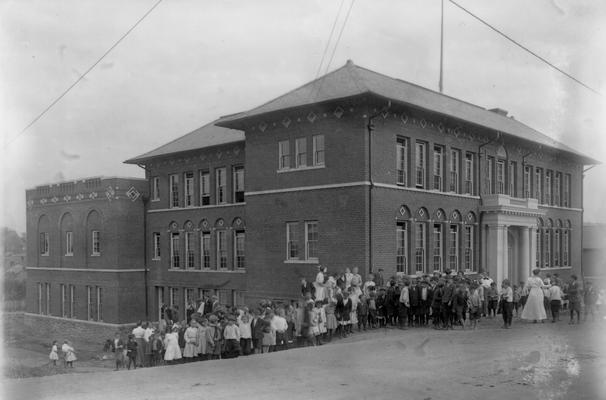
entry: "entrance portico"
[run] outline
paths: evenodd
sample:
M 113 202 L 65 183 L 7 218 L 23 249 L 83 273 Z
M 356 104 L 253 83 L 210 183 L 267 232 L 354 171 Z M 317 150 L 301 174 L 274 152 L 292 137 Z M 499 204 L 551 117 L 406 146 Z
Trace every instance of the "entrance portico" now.
M 482 249 L 483 253 L 482 260 L 483 268 L 499 286 L 504 278 L 508 278 L 513 284 L 526 279 L 530 274 L 536 262 L 536 240 L 537 218 L 543 216 L 545 212 L 538 208 L 538 200 L 530 198 L 520 199 L 501 194 L 482 195 L 481 219 Z

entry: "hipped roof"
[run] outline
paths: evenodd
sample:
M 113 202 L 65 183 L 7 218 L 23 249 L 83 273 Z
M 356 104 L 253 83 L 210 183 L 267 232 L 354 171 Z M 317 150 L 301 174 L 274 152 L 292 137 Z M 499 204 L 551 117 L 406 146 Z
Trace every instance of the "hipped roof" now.
M 420 108 L 516 137 L 571 154 L 582 159 L 584 164 L 598 164 L 601 163 L 544 134 L 514 119 L 463 101 L 402 80 L 393 78 L 358 66 L 349 60 L 344 66 L 251 110 L 222 118 L 215 122 L 218 126 L 242 129 L 248 120 L 272 112 L 361 95 L 368 94 Z

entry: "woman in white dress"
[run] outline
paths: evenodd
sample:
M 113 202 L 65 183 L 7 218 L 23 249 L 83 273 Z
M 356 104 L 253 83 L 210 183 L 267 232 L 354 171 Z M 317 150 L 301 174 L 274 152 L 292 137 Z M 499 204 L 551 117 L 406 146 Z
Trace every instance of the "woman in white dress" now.
M 543 281 L 539 276 L 540 270 L 536 268 L 533 272 L 533 276 L 529 277 L 524 288 L 528 291 L 528 297 L 520 318 L 527 320 L 531 320 L 536 323 L 539 320 L 543 321 L 547 318 L 544 305 L 544 294 L 542 289 L 543 285 Z
M 164 343 L 165 349 L 164 361 L 172 361 L 181 359 L 182 355 L 178 340 L 178 332 L 179 328 L 178 325 L 174 325 L 171 333 L 166 333 Z
M 326 271 L 327 273 L 327 268 L 320 265 L 318 268 L 319 270 L 316 276 L 316 278 L 313 284 L 315 289 L 315 300 L 319 301 L 323 301 L 326 296 L 326 287 L 324 282 Z

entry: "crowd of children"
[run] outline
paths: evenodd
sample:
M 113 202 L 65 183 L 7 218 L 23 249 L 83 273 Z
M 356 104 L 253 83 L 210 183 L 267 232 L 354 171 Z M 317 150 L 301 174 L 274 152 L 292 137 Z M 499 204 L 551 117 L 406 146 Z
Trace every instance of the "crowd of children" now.
M 499 289 L 488 275 L 467 276 L 461 272 L 457 274 L 447 272 L 415 277 L 395 276 L 384 282 L 380 271 L 363 282 L 356 269 L 337 275 L 328 275 L 326 268 L 320 267 L 315 281 L 311 284 L 302 279 L 301 301 L 293 301 L 288 304 L 264 301 L 251 310 L 247 307 L 233 307 L 220 304 L 216 296 L 202 299 L 196 304 L 189 302 L 184 320 L 178 321 L 178 309 L 162 307 L 163 318 L 156 324 L 139 322 L 125 341 L 118 332 L 110 346 L 115 353 L 116 369 L 144 367 L 194 361 L 236 357 L 282 350 L 292 347 L 321 345 L 338 337 L 346 337 L 354 332 L 387 327 L 405 329 L 423 327 L 446 330 L 458 327 L 476 329 L 482 316 L 491 319 L 501 313 L 504 329 L 511 329 L 514 313 L 518 318 L 543 321 L 549 317 L 554 323 L 559 320 L 561 305 L 568 303 L 571 323 L 580 322 L 581 303 L 583 303 L 585 319 L 594 317 L 596 310 L 604 301 L 604 293 L 596 291 L 590 282 L 586 282 L 583 291 L 578 286 L 575 275 L 565 286 L 557 276 L 536 280 L 535 290 L 526 281 L 514 286 L 506 278 Z M 62 348 L 63 358 L 69 366 L 76 359 L 74 349 L 66 342 Z M 55 363 L 59 359 L 56 341 L 49 357 Z

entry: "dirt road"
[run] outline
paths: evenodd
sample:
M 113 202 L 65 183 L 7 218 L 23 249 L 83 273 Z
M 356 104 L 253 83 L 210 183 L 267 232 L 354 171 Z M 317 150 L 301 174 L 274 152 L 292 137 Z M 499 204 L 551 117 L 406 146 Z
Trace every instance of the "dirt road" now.
M 606 353 L 603 341 L 606 324 L 597 322 L 579 326 L 569 326 L 563 322 L 555 324 L 534 324 L 518 323 L 510 330 L 498 329 L 499 321 L 488 321 L 477 331 L 435 331 L 430 329 L 382 330 L 359 334 L 332 344 L 240 358 L 125 371 L 72 374 L 4 381 L 5 399 L 112 399 L 117 398 L 140 399 L 210 399 L 214 400 L 239 398 L 256 399 L 372 399 L 376 398 L 433 400 L 440 399 L 538 399 L 542 400 L 606 398 Z

